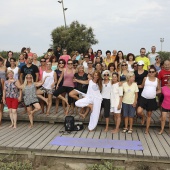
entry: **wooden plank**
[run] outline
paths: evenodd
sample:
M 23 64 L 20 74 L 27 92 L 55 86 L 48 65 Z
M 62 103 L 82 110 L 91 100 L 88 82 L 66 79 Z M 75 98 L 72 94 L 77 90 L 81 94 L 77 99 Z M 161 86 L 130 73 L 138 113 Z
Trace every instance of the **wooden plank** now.
M 112 139 L 115 140 L 119 140 L 119 133 L 121 133 L 121 130 L 120 132 L 113 134 L 112 135 Z M 120 154 L 120 150 L 118 149 L 112 149 L 112 153 L 115 154 Z
M 119 140 L 126 140 L 126 134 L 121 132 L 119 132 Z M 124 155 L 127 156 L 127 150 L 124 150 L 120 149 L 119 151 L 120 155 Z

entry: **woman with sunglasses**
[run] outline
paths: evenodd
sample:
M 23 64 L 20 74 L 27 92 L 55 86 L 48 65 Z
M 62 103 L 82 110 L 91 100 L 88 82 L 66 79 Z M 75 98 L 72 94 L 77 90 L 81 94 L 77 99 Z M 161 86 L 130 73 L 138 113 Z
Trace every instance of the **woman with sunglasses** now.
M 144 108 L 147 112 L 147 114 L 146 127 L 145 134 L 148 134 L 149 132 L 150 123 L 152 112 L 152 111 L 156 110 L 158 106 L 156 100 L 156 91 L 160 89 L 160 85 L 159 80 L 160 79 L 156 78 L 156 70 L 154 66 L 152 64 L 149 69 L 148 76 L 144 78 L 142 83 L 141 87 L 143 87 L 143 91 L 142 91 L 139 103 L 137 110 L 137 114 L 141 116 L 144 123 L 145 119 L 145 116 L 143 112 Z
M 33 115 L 35 112 L 40 110 L 41 109 L 38 98 L 36 94 L 36 87 L 40 87 L 45 81 L 47 77 L 46 76 L 42 82 L 34 82 L 33 80 L 33 76 L 31 74 L 27 74 L 25 77 L 24 83 L 21 85 L 17 82 L 14 84 L 18 87 L 16 88 L 22 89 L 24 101 L 25 105 L 26 105 L 27 111 L 29 118 L 30 122 L 30 126 L 28 127 L 32 128 L 33 126 Z M 40 99 L 43 99 L 45 101 L 47 100 L 43 97 Z
M 26 65 L 24 56 L 25 55 L 21 54 L 20 53 L 19 58 L 17 62 L 17 64 L 19 68 L 20 70 L 22 66 Z
M 126 80 L 126 75 L 129 73 L 127 63 L 123 61 L 121 64 L 121 71 L 118 72 L 119 76 L 119 81 L 121 82 L 125 82 Z
M 111 92 L 111 107 L 110 111 L 114 114 L 114 119 L 116 127 L 113 131 L 112 129 L 112 133 L 118 133 L 119 131 L 119 129 L 121 121 L 121 112 L 122 104 L 123 90 L 122 86 L 119 85 L 119 77 L 118 73 L 114 72 L 112 75 L 112 79 Z
M 67 63 L 67 67 L 63 69 L 62 73 L 58 81 L 56 86 L 56 90 L 54 91 L 53 95 L 59 98 L 60 99 L 61 99 L 67 103 L 67 108 L 65 114 L 66 115 L 68 115 L 68 113 L 70 106 L 72 102 L 72 100 L 69 95 L 68 98 L 68 103 L 67 100 L 60 94 L 63 94 L 65 92 L 69 94 L 74 88 L 74 84 L 73 79 L 74 79 L 75 69 L 73 67 L 73 62 L 70 58 Z M 63 79 L 64 79 L 63 84 L 60 88 L 59 85 L 62 80 Z
M 92 131 L 97 125 L 100 113 L 100 111 L 102 99 L 101 90 L 102 92 L 102 82 L 101 73 L 97 71 L 95 71 L 93 75 L 93 79 L 91 80 L 83 81 L 75 79 L 75 81 L 80 83 L 83 84 L 89 84 L 87 92 L 87 94 L 83 94 L 84 98 L 80 99 L 75 102 L 75 105 L 78 107 L 85 108 L 83 107 L 88 107 L 90 108 L 92 112 L 91 111 L 90 121 L 88 127 L 89 131 Z
M 11 120 L 11 124 L 10 127 L 17 128 L 17 112 L 18 104 L 21 100 L 21 90 L 19 91 L 16 85 L 17 82 L 20 85 L 19 81 L 14 79 L 14 72 L 11 70 L 10 69 L 7 73 L 8 80 L 6 80 L 4 84 L 3 99 L 3 103 L 6 104 L 9 110 L 9 115 Z
M 61 59 L 59 59 L 58 63 L 58 67 L 55 71 L 57 76 L 57 80 L 59 80 L 61 75 L 66 63 L 65 60 Z M 58 112 L 59 100 L 59 98 L 56 98 L 56 114 Z M 64 110 L 64 114 L 66 111 L 65 100 L 64 102 L 62 99 L 62 105 Z M 61 87 L 62 87 L 64 79 L 62 79 L 58 86 Z M 65 98 L 66 93 L 62 93 L 64 94 L 60 94 Z
M 88 66 L 89 67 L 85 69 L 85 73 L 87 74 L 91 74 L 92 75 L 94 73 L 95 69 L 94 69 L 92 60 L 89 60 L 87 64 Z
M 109 123 L 110 111 L 110 103 L 111 87 L 111 82 L 109 78 L 110 77 L 110 73 L 109 70 L 106 70 L 102 72 L 102 79 L 103 77 L 102 86 L 102 93 L 101 91 L 102 97 L 102 106 L 104 109 L 104 115 L 106 122 L 106 126 L 104 131 L 107 132 L 109 127 Z

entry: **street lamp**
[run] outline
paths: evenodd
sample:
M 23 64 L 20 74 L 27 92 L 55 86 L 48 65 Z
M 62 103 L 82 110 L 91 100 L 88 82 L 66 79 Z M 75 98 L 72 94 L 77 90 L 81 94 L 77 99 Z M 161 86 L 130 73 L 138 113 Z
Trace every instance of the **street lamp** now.
M 161 52 L 162 50 L 162 43 L 164 42 L 164 38 L 160 38 L 161 46 Z
M 66 22 L 65 11 L 69 8 L 64 8 L 64 5 L 63 0 L 59 1 L 58 2 L 58 3 L 62 3 L 63 13 L 65 25 L 65 29 L 66 27 Z

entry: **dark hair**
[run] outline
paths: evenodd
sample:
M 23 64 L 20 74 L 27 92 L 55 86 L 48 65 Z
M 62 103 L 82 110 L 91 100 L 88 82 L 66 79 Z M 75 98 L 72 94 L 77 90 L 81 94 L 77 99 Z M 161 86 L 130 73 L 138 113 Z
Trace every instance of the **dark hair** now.
M 78 64 L 78 60 L 73 60 L 73 64 Z
M 128 61 L 129 61 L 129 57 L 132 56 L 133 56 L 133 62 L 135 59 L 135 57 L 133 53 L 128 53 L 126 59 Z
M 9 59 L 11 60 L 9 61 L 14 60 L 15 63 L 16 61 L 16 59 L 12 57 L 12 58 Z
M 141 51 L 142 50 L 147 50 L 143 47 L 140 49 L 140 53 Z
M 109 71 L 110 69 L 110 67 L 114 67 L 115 70 L 115 64 L 113 63 L 109 63 L 108 68 Z
M 101 73 L 98 71 L 94 71 L 93 76 L 94 78 L 94 74 L 97 74 L 98 75 L 98 79 L 96 83 L 96 85 L 97 83 L 101 92 L 102 90 L 102 80 Z
M 12 51 L 8 51 L 7 54 L 8 55 L 10 53 L 12 53 L 13 56 L 13 52 Z
M 90 46 L 90 48 L 88 48 L 87 53 L 89 53 L 89 49 L 92 49 L 92 53 L 90 54 L 93 54 L 93 50 Z
M 26 49 L 26 47 L 24 47 L 21 49 L 21 53 L 23 53 Z
M 150 69 L 154 69 L 155 73 L 156 71 L 156 69 L 154 65 L 150 65 L 149 72 L 150 70 Z
M 112 76 L 115 75 L 118 77 L 119 77 L 119 74 L 117 72 L 113 72 L 112 75 Z
M 53 49 L 50 48 L 46 51 L 49 52 L 53 52 Z
M 139 63 L 135 62 L 132 64 L 132 68 L 134 68 L 134 65 L 137 65 Z
M 160 67 L 164 65 L 164 61 L 163 60 L 160 64 Z
M 116 57 L 115 62 L 116 60 L 118 64 L 119 62 L 119 58 L 118 54 L 121 53 L 122 53 L 122 59 L 124 59 L 124 56 L 122 51 L 118 51 Z
M 99 51 L 100 52 L 101 52 L 102 55 L 102 50 L 97 50 L 97 55 Z
M 111 51 L 107 50 L 106 52 L 106 56 L 108 52 L 109 53 L 111 54 Z
M 102 68 L 102 64 L 99 62 L 98 61 L 95 65 L 95 68 L 98 63 Z
M 65 66 L 66 62 L 64 59 L 60 59 L 59 58 L 58 63 L 61 61 L 64 63 Z
M 85 55 L 86 57 L 87 55 L 90 60 L 90 56 L 87 52 L 84 56 L 85 59 Z
M 3 58 L 0 57 L 0 62 L 4 62 Z
M 57 61 L 56 57 L 53 55 L 52 55 L 49 60 L 52 64 L 53 59 L 55 59 Z

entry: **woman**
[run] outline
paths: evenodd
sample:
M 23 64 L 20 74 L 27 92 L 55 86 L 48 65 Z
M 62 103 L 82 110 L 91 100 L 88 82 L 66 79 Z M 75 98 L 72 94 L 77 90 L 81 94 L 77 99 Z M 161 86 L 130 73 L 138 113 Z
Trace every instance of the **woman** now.
M 133 67 L 132 67 L 135 61 L 135 57 L 134 54 L 130 53 L 129 53 L 126 58 L 126 62 L 128 65 L 128 71 L 134 72 L 132 71 L 134 71 Z
M 22 54 L 20 54 L 19 57 L 17 64 L 20 70 L 21 68 L 21 67 L 25 65 L 26 63 L 25 62 L 24 55 Z
M 0 78 L 0 127 L 2 122 L 3 106 L 3 96 L 4 84 L 4 80 Z
M 86 68 L 85 71 L 86 74 L 91 74 L 92 75 L 93 74 L 95 69 L 94 69 L 92 60 L 89 60 L 87 64 L 88 66 L 87 70 Z
M 97 71 L 95 71 L 93 75 L 93 79 L 89 81 L 87 80 L 86 84 L 90 83 L 89 84 L 88 88 L 87 93 L 84 98 L 81 99 L 75 102 L 75 105 L 78 107 L 88 107 L 90 108 L 92 112 L 90 117 L 90 121 L 88 127 L 89 131 L 91 132 L 97 125 L 100 113 L 100 111 L 102 99 L 101 90 L 102 92 L 102 82 L 101 73 Z
M 161 129 L 159 133 L 157 134 L 161 135 L 162 135 L 162 134 L 164 131 L 165 123 L 168 112 L 170 114 L 170 78 L 169 76 L 167 80 L 167 85 L 163 86 L 161 90 L 164 97 L 163 101 L 161 107 L 162 105 L 162 109 L 161 122 Z M 170 120 L 169 120 L 169 129 L 170 127 Z M 170 115 L 169 116 L 170 119 L 170 117 Z
M 156 61 L 154 65 L 156 69 L 156 70 L 158 73 L 161 69 L 161 58 L 158 54 L 158 56 L 156 56 L 155 61 Z
M 108 66 L 108 70 L 110 71 L 110 76 L 111 74 L 110 79 L 112 79 L 112 74 L 116 72 L 115 64 L 114 63 L 110 63 Z
M 65 68 L 67 65 L 67 63 L 70 58 L 71 60 L 71 57 L 67 54 L 67 50 L 65 49 L 63 49 L 63 55 L 59 57 L 61 58 L 58 59 L 64 59 L 66 63 Z
M 47 70 L 46 61 L 46 59 L 45 58 L 41 58 L 40 63 L 41 63 L 39 67 L 39 81 L 43 80 L 42 79 L 43 72 Z
M 14 72 L 14 79 L 17 80 L 19 79 L 19 74 L 20 70 L 19 67 L 16 67 L 16 59 L 14 58 L 10 58 L 10 64 L 11 66 L 7 68 L 8 71 L 11 70 Z
M 144 78 L 141 87 L 143 87 L 144 88 L 141 94 L 141 95 L 138 108 L 137 110 L 137 114 L 139 114 L 142 118 L 143 123 L 145 120 L 145 116 L 143 112 L 144 108 L 147 112 L 147 114 L 146 127 L 145 134 L 148 134 L 149 130 L 151 117 L 152 113 L 152 111 L 157 109 L 156 95 L 156 91 L 160 89 L 159 83 L 159 79 L 155 77 L 156 75 L 156 70 L 154 66 L 152 64 L 149 69 L 149 71 L 148 76 Z
M 36 93 L 36 87 L 40 87 L 45 82 L 46 78 L 45 78 L 43 82 L 35 82 L 34 83 L 33 78 L 31 74 L 27 74 L 25 77 L 24 84 L 22 85 L 20 85 L 18 81 L 16 84 L 16 86 L 20 89 L 22 89 L 23 93 L 24 102 L 26 106 L 30 122 L 30 126 L 28 127 L 32 128 L 33 126 L 33 115 L 35 112 L 40 110 L 41 109 Z M 44 101 L 47 101 L 45 100 L 47 99 L 43 98 Z
M 138 91 L 139 91 L 138 88 L 137 84 L 134 82 L 135 78 L 135 76 L 133 72 L 129 72 L 126 77 L 127 82 L 123 83 L 123 90 L 124 94 L 122 102 L 123 114 L 124 119 L 125 123 L 125 126 L 122 132 L 124 133 L 128 132 L 127 133 L 131 134 L 133 131 L 133 120 L 135 113 L 136 109 L 135 108 L 137 103 Z M 129 130 L 128 127 L 128 122 L 129 124 Z
M 94 56 L 95 57 L 93 53 L 93 49 L 91 48 L 89 48 L 88 51 L 89 57 L 90 55 L 90 59 L 93 63 L 94 60 Z
M 5 82 L 6 78 L 6 71 L 7 69 L 5 65 L 4 67 L 4 61 L 1 57 L 0 60 L 0 78 L 4 80 Z
M 13 52 L 12 51 L 8 51 L 7 54 L 7 58 L 4 63 L 4 66 L 6 66 L 6 68 L 10 67 L 10 58 L 14 57 L 13 56 Z
M 96 63 L 95 67 L 95 71 L 97 71 L 101 73 L 102 73 L 102 64 L 100 63 Z
M 21 90 L 19 91 L 16 85 L 17 84 L 15 83 L 20 84 L 19 81 L 14 79 L 14 72 L 11 70 L 10 69 L 7 73 L 8 80 L 6 80 L 4 84 L 3 99 L 3 103 L 6 104 L 9 110 L 10 120 L 11 118 L 11 123 L 10 127 L 17 128 L 17 114 L 18 102 L 22 101 L 21 100 Z
M 104 62 L 108 69 L 108 65 L 111 63 L 113 63 L 113 59 L 111 57 L 111 51 L 107 50 L 106 53 L 106 58 L 104 58 Z
M 122 86 L 119 85 L 119 77 L 118 72 L 117 74 L 116 72 L 112 74 L 112 79 L 111 94 L 111 111 L 114 115 L 114 118 L 116 127 L 113 131 L 112 129 L 112 133 L 116 133 L 119 132 L 119 129 L 121 121 L 121 112 L 122 104 L 123 90 Z
M 51 69 L 52 65 L 52 64 L 53 63 L 49 62 L 45 65 L 47 65 L 47 70 L 43 72 L 42 79 L 44 82 L 41 88 L 37 90 L 37 96 L 43 100 L 44 97 L 41 95 L 47 94 L 48 98 L 47 102 L 47 106 L 46 115 L 48 116 L 50 114 L 50 110 L 52 105 L 52 97 L 55 85 L 57 83 L 57 79 L 56 72 Z M 47 80 L 44 80 L 45 79 Z
M 118 64 L 123 62 L 124 60 L 124 56 L 122 51 L 118 51 L 116 57 L 115 62 L 115 66 L 117 70 L 118 68 Z
M 33 63 L 32 64 L 36 65 L 38 68 L 40 65 L 40 63 L 37 59 L 38 57 L 36 53 L 33 53 Z
M 133 70 L 136 71 L 138 70 L 137 64 L 139 63 L 135 62 L 134 62 L 132 66 Z
M 106 70 L 102 72 L 102 79 L 103 77 L 102 86 L 102 93 L 101 91 L 102 99 L 103 99 L 102 102 L 102 106 L 104 109 L 104 115 L 106 122 L 106 126 L 104 131 L 107 132 L 109 127 L 109 123 L 110 111 L 110 103 L 111 87 L 111 81 L 109 80 L 110 74 L 109 70 Z
M 128 68 L 126 62 L 123 61 L 121 64 L 121 71 L 118 72 L 119 76 L 119 81 L 121 82 L 125 82 L 126 80 L 126 75 L 129 73 Z
M 57 78 L 57 80 L 59 80 L 63 70 L 66 64 L 65 60 L 61 59 L 59 59 L 58 64 L 58 69 L 55 70 Z M 59 98 L 56 98 L 56 114 L 58 112 L 59 100 Z M 62 100 L 62 105 L 64 110 L 64 114 L 66 112 L 65 101 Z M 64 79 L 62 79 L 58 86 L 61 87 L 62 87 Z M 62 97 L 65 97 L 65 93 L 64 93 L 60 95 L 64 96 Z
M 74 84 L 73 82 L 75 71 L 73 67 L 73 62 L 70 58 L 67 63 L 67 67 L 63 69 L 62 73 L 58 81 L 56 86 L 56 90 L 54 91 L 53 95 L 61 99 L 67 103 L 67 111 L 66 109 L 65 115 L 68 115 L 68 113 L 71 103 L 72 103 L 72 99 L 68 96 L 68 103 L 67 100 L 62 96 L 60 95 L 65 92 L 69 94 L 74 88 Z M 59 87 L 59 85 L 63 78 L 64 78 L 63 85 L 64 86 Z
M 49 61 L 52 63 L 52 70 L 55 71 L 57 69 L 58 63 L 56 60 L 56 57 L 54 56 L 52 56 Z

